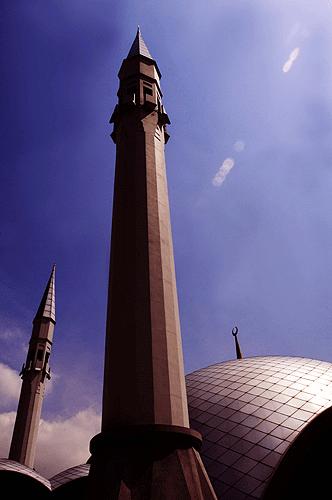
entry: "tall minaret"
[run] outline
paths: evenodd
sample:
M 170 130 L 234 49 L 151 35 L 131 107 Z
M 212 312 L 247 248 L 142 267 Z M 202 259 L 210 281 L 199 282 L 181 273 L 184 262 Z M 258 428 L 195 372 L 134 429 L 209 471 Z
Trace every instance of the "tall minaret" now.
M 149 52 L 139 30 L 127 57 L 123 62 L 119 72 L 120 85 L 118 93 L 119 100 L 111 119 L 114 124 L 112 137 L 116 145 L 116 156 L 106 342 L 102 422 L 102 432 L 91 441 L 90 448 L 92 454 L 90 474 L 91 498 L 98 499 L 133 498 L 137 499 L 178 498 L 205 499 L 216 498 L 196 448 L 200 446 L 200 434 L 190 429 L 189 424 L 183 361 L 165 165 L 164 146 L 169 137 L 165 126 L 170 123 L 163 105 L 159 69 Z
M 37 437 L 42 405 L 45 389 L 45 380 L 50 378 L 49 358 L 51 351 L 55 322 L 55 265 L 54 265 L 37 312 L 33 322 L 33 327 L 26 362 L 23 366 L 20 374 L 23 380 L 13 434 L 10 448 L 9 459 L 15 460 L 27 466 L 32 468 L 34 464 Z

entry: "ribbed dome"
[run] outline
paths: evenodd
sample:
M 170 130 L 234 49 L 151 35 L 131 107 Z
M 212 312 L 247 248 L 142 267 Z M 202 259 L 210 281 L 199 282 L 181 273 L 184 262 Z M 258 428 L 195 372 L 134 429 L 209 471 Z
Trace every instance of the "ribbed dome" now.
M 0 472 L 5 472 L 5 471 L 21 475 L 26 476 L 39 483 L 46 487 L 49 491 L 51 488 L 50 481 L 39 474 L 34 470 L 18 462 L 4 458 L 0 458 Z
M 220 363 L 191 373 L 186 377 L 191 427 L 201 432 L 204 439 L 201 455 L 218 496 L 224 500 L 231 500 L 261 498 L 266 485 L 275 470 L 281 458 L 297 436 L 314 417 L 332 405 L 332 364 L 310 359 L 290 357 L 257 357 Z
M 89 464 L 80 464 L 82 465 L 75 466 L 65 470 L 52 477 L 50 480 L 53 491 L 54 490 L 62 485 L 74 480 L 79 479 L 88 475 L 90 466 Z
M 9 498 L 16 499 L 27 498 L 35 500 L 40 500 L 49 498 L 51 491 L 51 486 L 49 481 L 37 473 L 35 470 L 28 467 L 15 461 L 4 458 L 0 458 L 0 474 L 1 494 L 1 498 Z
M 194 372 L 186 376 L 191 427 L 201 432 L 204 440 L 201 455 L 218 497 L 223 500 L 237 500 L 262 498 L 265 487 L 276 470 L 280 461 L 296 438 L 316 416 L 332 405 L 332 364 L 310 359 L 291 357 L 257 357 L 220 363 Z M 78 489 L 84 486 L 76 479 L 84 480 L 89 470 L 88 463 L 64 471 L 51 479 L 52 489 L 60 489 L 75 482 Z

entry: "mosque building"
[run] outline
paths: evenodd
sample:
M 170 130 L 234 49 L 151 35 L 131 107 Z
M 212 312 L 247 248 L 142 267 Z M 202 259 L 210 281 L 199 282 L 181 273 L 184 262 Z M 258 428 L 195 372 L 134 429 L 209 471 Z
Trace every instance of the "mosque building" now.
M 135 39 L 119 71 L 118 103 L 110 120 L 114 126 L 111 136 L 116 146 L 116 158 L 114 190 L 101 432 L 91 440 L 86 462 L 66 470 L 49 479 L 44 478 L 33 469 L 39 422 L 46 381 L 50 376 L 49 362 L 55 324 L 55 265 L 52 271 L 35 318 L 26 361 L 21 370 L 22 386 L 9 456 L 0 460 L 0 491 L 10 491 L 10 498 L 50 499 L 197 500 L 223 499 L 229 500 L 329 498 L 328 458 L 331 449 L 332 397 L 332 363 L 303 358 L 274 356 L 246 358 L 242 355 L 235 327 L 233 331 L 236 359 L 206 367 L 184 376 L 182 349 L 167 186 L 164 147 L 169 138 L 167 126 L 171 123 L 165 109 L 160 83 L 161 74 L 138 29 Z

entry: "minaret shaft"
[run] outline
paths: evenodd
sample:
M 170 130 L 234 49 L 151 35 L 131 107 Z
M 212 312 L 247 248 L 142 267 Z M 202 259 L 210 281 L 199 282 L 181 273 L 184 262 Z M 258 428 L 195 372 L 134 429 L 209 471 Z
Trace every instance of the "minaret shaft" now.
M 53 267 L 52 273 L 46 288 L 36 316 L 33 323 L 33 328 L 26 361 L 22 368 L 21 375 L 23 379 L 18 407 L 9 454 L 9 459 L 15 460 L 27 466 L 32 468 L 34 464 L 38 431 L 42 406 L 45 390 L 45 380 L 50 377 L 49 366 L 49 359 L 52 345 L 55 321 L 55 267 Z
M 31 380 L 23 379 L 16 420 L 10 449 L 9 458 L 17 461 L 27 466 L 32 468 L 34 464 L 36 449 L 36 445 L 42 405 L 45 390 L 44 385 L 39 376 Z
M 89 499 L 148 500 L 168 498 L 208 500 L 216 498 L 197 450 L 201 442 L 201 436 L 189 427 L 178 308 L 164 153 L 164 145 L 168 138 L 166 127 L 169 120 L 161 100 L 162 96 L 159 83 L 160 72 L 138 31 L 131 49 L 120 70 L 119 102 L 111 119 L 114 123 L 113 139 L 117 149 L 114 192 L 104 382 L 102 432 L 90 441 L 91 463 L 89 475 Z
M 117 154 L 114 195 L 107 332 L 103 414 L 103 430 L 109 429 L 112 425 L 161 423 L 188 426 L 188 415 L 183 373 L 183 366 L 177 297 L 165 167 L 163 131 L 159 126 L 157 111 L 142 117 L 139 111 L 123 117 L 118 132 Z

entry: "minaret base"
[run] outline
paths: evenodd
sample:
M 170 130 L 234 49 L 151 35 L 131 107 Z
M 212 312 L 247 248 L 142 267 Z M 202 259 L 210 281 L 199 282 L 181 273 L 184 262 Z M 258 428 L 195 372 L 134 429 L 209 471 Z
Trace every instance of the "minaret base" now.
M 92 454 L 89 478 L 89 499 L 100 500 L 211 500 L 217 499 L 199 454 L 196 449 L 201 443 L 200 434 L 190 429 L 173 426 L 154 425 L 131 427 L 120 429 L 110 434 L 100 434 L 93 438 L 90 444 L 90 449 Z

